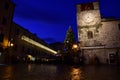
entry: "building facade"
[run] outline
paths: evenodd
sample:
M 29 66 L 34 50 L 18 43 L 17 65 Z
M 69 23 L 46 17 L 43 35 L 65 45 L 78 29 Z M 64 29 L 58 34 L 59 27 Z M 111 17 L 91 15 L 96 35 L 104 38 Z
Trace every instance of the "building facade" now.
M 36 58 L 45 57 L 47 55 L 46 51 L 35 45 L 36 44 L 40 44 L 44 46 L 49 47 L 49 45 L 41 39 L 37 37 L 37 35 L 32 33 L 26 29 L 15 23 L 13 23 L 10 37 L 10 45 L 11 43 L 9 50 L 9 56 L 10 56 L 14 59 L 19 58 L 17 59 L 24 60 L 29 56 L 27 55 L 31 55 L 31 56 Z M 33 41 L 35 42 L 32 42 Z M 36 42 L 38 43 L 35 43 Z
M 119 59 L 116 60 L 116 56 L 120 56 L 120 20 L 110 19 L 105 19 L 101 18 L 100 10 L 99 7 L 99 3 L 97 2 L 92 2 L 90 3 L 82 4 L 78 4 L 77 7 L 77 18 L 78 34 L 78 40 L 79 40 L 82 53 L 84 55 L 85 59 L 85 63 L 89 64 L 93 64 L 97 62 L 102 63 L 116 64 L 116 62 L 119 62 Z
M 54 54 L 58 53 L 57 52 L 51 49 L 50 49 L 48 44 L 38 37 L 37 36 L 36 34 L 32 33 L 26 29 L 25 29 L 19 25 L 15 23 L 11 20 L 13 20 L 14 9 L 15 5 L 12 2 L 12 0 L 0 0 L 0 64 L 3 63 L 16 62 L 18 60 L 23 60 L 30 59 L 35 60 L 35 58 L 37 59 L 43 57 L 51 55 L 50 53 Z
M 12 2 L 12 0 L 0 0 L 0 62 L 2 62 L 4 57 L 4 50 L 9 46 L 10 46 L 9 42 L 11 42 L 9 40 L 11 27 L 12 23 L 13 16 L 14 10 L 14 6 L 15 6 Z

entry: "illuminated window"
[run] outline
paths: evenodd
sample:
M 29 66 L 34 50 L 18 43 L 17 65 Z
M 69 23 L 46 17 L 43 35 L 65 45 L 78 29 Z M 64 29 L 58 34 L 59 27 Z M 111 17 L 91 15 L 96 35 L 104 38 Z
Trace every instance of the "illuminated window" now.
M 88 37 L 88 39 L 92 39 L 93 37 L 93 32 L 92 31 L 88 31 L 87 33 Z

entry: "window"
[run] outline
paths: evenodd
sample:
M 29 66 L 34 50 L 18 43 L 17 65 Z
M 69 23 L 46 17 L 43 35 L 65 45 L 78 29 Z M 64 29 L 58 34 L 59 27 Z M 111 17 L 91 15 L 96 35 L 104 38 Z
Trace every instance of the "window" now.
M 8 10 L 9 9 L 9 5 L 7 1 L 5 4 L 5 9 Z
M 25 47 L 23 45 L 22 49 L 23 53 L 25 51 Z
M 28 47 L 27 52 L 30 53 L 30 49 Z
M 1 33 L 0 36 L 0 42 L 3 42 L 4 34 Z
M 16 35 L 19 35 L 20 30 L 18 29 L 16 29 Z
M 14 50 L 17 51 L 18 47 L 18 45 L 16 43 L 14 46 Z
M 93 10 L 94 8 L 94 7 L 93 3 L 89 3 L 85 4 L 81 4 L 81 11 L 88 10 Z
M 8 24 L 7 23 L 7 19 L 4 17 L 3 16 L 2 23 L 4 25 Z
M 118 25 L 118 29 L 120 30 L 120 22 Z
M 87 32 L 88 38 L 89 39 L 93 38 L 93 32 L 91 31 L 89 31 Z

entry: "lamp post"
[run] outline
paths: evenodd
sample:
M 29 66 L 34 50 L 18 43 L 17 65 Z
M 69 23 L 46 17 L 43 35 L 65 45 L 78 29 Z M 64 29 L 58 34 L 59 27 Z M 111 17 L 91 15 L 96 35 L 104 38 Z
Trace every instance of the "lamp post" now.
M 79 62 L 79 48 L 78 44 L 73 44 L 72 48 L 73 50 L 73 63 L 78 64 Z
M 75 54 L 79 49 L 79 48 L 77 44 L 73 44 L 72 48 Z
M 8 56 L 6 58 L 8 57 L 7 62 L 7 63 L 11 63 L 12 61 L 12 55 L 13 57 L 12 53 L 13 55 L 12 51 L 13 53 L 13 49 L 12 49 L 14 45 L 11 41 L 11 39 L 8 43 L 8 47 L 7 51 L 8 49 L 7 54 Z

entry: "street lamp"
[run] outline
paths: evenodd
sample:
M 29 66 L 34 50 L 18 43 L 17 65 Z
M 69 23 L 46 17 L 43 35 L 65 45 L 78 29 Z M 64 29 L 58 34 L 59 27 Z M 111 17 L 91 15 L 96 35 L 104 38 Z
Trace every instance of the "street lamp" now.
M 73 44 L 73 49 L 77 49 L 78 47 L 78 45 L 77 44 Z
M 72 48 L 73 50 L 74 55 L 73 53 L 72 55 L 72 59 L 73 63 L 77 64 L 76 63 L 78 64 L 79 62 L 79 54 L 78 50 L 79 52 L 79 48 L 78 44 L 73 44 Z
M 7 56 L 6 54 L 7 58 L 8 59 L 6 59 L 8 63 L 11 63 L 13 59 L 14 55 L 13 57 L 13 48 L 14 44 L 10 41 L 9 40 L 7 47 L 8 48 L 7 51 Z
M 13 47 L 15 45 L 12 43 L 10 43 L 10 46 Z
M 79 51 L 78 50 L 78 45 L 77 44 L 73 44 L 72 48 L 74 51 L 75 52 Z

